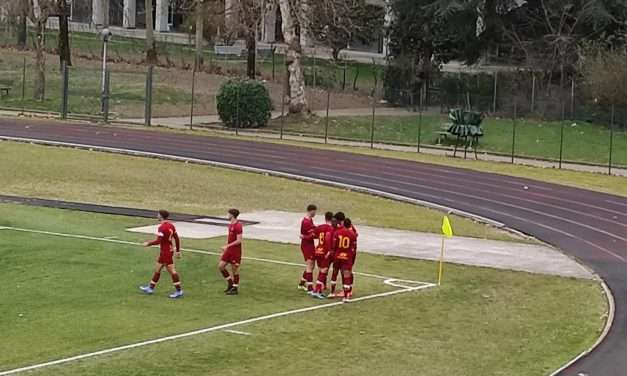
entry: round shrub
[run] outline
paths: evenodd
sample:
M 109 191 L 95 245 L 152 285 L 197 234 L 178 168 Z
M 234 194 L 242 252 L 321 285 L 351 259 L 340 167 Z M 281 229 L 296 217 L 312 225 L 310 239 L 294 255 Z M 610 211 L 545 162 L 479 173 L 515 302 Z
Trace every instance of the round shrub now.
M 271 117 L 272 104 L 270 96 L 266 88 L 260 83 L 254 80 L 240 79 L 230 79 L 223 84 L 220 89 L 217 96 L 217 108 L 221 121 L 228 127 L 251 128 L 263 127 L 267 124 Z

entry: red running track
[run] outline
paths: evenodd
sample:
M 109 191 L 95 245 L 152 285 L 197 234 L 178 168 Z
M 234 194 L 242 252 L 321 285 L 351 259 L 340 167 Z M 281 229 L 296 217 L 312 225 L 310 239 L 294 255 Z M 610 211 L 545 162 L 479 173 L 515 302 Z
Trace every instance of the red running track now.
M 69 143 L 160 154 L 242 166 L 340 183 L 383 192 L 411 199 L 426 201 L 474 214 L 497 221 L 555 246 L 589 266 L 605 280 L 615 296 L 616 312 L 614 322 L 605 340 L 592 352 L 558 374 L 567 375 L 611 376 L 627 374 L 627 222 L 627 198 L 607 194 L 520 178 L 416 162 L 277 144 L 150 131 L 136 129 L 101 127 L 53 122 L 10 120 L 0 120 L 0 137 Z

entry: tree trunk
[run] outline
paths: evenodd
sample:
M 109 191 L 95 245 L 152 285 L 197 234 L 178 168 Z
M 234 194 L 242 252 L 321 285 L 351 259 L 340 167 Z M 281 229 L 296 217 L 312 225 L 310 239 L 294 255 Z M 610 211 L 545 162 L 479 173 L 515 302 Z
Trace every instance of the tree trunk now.
M 247 74 L 248 78 L 252 79 L 256 79 L 256 39 L 254 29 L 248 29 L 246 36 L 247 60 Z
M 146 45 L 146 64 L 153 65 L 157 63 L 157 55 L 156 46 L 154 38 L 154 31 L 153 14 L 152 0 L 145 0 L 145 16 L 146 20 L 145 33 L 146 37 L 145 41 Z
M 69 38 L 68 12 L 66 0 L 58 0 L 57 4 L 59 16 L 58 49 L 60 62 L 60 66 L 63 66 L 63 62 L 65 62 L 67 66 L 72 66 Z
M 303 113 L 307 108 L 307 104 L 305 92 L 305 81 L 302 63 L 302 49 L 300 43 L 300 39 L 297 30 L 298 23 L 294 13 L 297 9 L 293 9 L 289 0 L 279 0 L 279 4 L 282 18 L 282 30 L 285 42 L 287 46 L 286 60 L 288 91 L 287 91 L 289 98 L 288 107 L 289 113 Z
M 204 61 L 203 51 L 204 43 L 204 18 L 208 16 L 202 1 L 198 0 L 196 7 L 195 44 L 196 55 L 195 60 L 195 68 L 197 69 L 203 65 Z
M 34 99 L 36 100 L 43 101 L 45 97 L 45 84 L 46 80 L 45 71 L 45 56 L 44 52 L 45 42 L 45 22 L 38 18 L 36 25 L 35 51 L 36 55 L 36 72 L 34 94 Z
M 17 46 L 18 50 L 23 50 L 26 48 L 27 40 L 27 19 L 26 15 L 20 15 L 17 20 L 17 26 L 16 24 L 17 32 Z

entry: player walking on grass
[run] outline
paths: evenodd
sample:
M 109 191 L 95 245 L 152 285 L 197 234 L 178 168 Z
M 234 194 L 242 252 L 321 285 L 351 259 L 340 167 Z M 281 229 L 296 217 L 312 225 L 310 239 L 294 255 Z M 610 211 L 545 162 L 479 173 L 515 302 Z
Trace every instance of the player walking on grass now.
M 242 252 L 243 226 L 238 219 L 240 212 L 236 209 L 230 209 L 228 212 L 228 216 L 230 223 L 228 229 L 228 233 L 227 244 L 222 249 L 223 254 L 222 255 L 218 267 L 222 275 L 227 282 L 227 287 L 224 294 L 231 295 L 237 295 L 240 279 L 239 270 L 241 262 Z M 227 269 L 227 265 L 231 265 L 231 274 Z
M 333 236 L 334 230 L 335 230 L 333 213 L 327 212 L 325 215 L 325 223 L 316 227 L 314 232 L 318 242 L 315 251 L 315 261 L 318 268 L 318 275 L 312 296 L 319 298 L 325 298 L 322 294 L 326 287 L 328 271 L 331 260 Z
M 349 302 L 352 297 L 353 272 L 352 272 L 355 248 L 357 238 L 355 234 L 351 229 L 352 223 L 350 219 L 346 218 L 344 221 L 344 226 L 336 230 L 334 234 L 335 258 L 337 265 L 342 274 L 344 297 L 344 302 Z
M 313 275 L 315 251 L 315 228 L 314 219 L 317 209 L 316 205 L 310 204 L 307 208 L 306 216 L 302 219 L 300 232 L 301 244 L 301 249 L 306 265 L 305 271 L 303 273 L 298 288 L 306 291 L 313 292 Z
M 160 245 L 160 253 L 156 262 L 152 279 L 148 285 L 139 287 L 145 294 L 153 294 L 160 277 L 162 269 L 165 267 L 168 272 L 171 276 L 175 289 L 173 293 L 168 296 L 174 299 L 179 298 L 183 296 L 183 291 L 181 285 L 180 278 L 175 268 L 173 257 L 174 254 L 172 244 L 174 240 L 176 248 L 175 254 L 177 258 L 181 258 L 180 241 L 174 225 L 168 221 L 169 213 L 167 210 L 159 210 L 158 217 L 160 224 L 157 234 L 157 238 L 153 241 L 143 243 L 147 247 Z

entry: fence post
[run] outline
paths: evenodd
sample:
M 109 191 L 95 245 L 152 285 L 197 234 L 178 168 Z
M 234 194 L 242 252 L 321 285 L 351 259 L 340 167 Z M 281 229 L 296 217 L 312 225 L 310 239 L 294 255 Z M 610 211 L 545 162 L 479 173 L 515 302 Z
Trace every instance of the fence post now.
M 327 89 L 327 102 L 326 109 L 325 128 L 325 144 L 329 143 L 328 142 L 328 136 L 329 120 L 330 100 L 331 95 L 331 91 Z
M 25 113 L 25 96 L 26 76 L 26 57 L 24 57 L 23 62 L 22 81 L 22 95 L 21 99 L 22 105 L 22 111 L 21 115 L 23 116 Z
M 151 126 L 152 108 L 152 96 L 153 76 L 153 72 L 154 66 L 149 64 L 147 71 L 146 77 L 145 98 L 145 126 L 149 127 Z
M 571 79 L 571 96 L 570 107 L 571 119 L 575 120 L 574 119 L 575 99 L 575 80 L 574 75 Z
M 190 119 L 190 130 L 193 130 L 193 125 L 194 109 L 195 93 L 195 89 L 196 69 L 196 64 L 193 68 L 192 73 L 192 77 L 191 98 Z
M 560 135 L 560 139 L 559 160 L 559 169 L 562 169 L 563 157 L 564 133 L 565 113 L 565 104 L 562 100 L 561 107 L 561 120 Z
M 275 63 L 276 65 L 275 59 L 275 55 L 276 49 L 274 45 L 275 44 L 271 44 L 271 49 L 272 67 L 272 81 L 275 81 Z
M 110 72 L 107 68 L 107 70 L 105 70 L 104 82 L 103 103 L 103 119 L 104 123 L 108 123 L 109 121 L 109 116 L 110 94 Z
M 536 85 L 536 79 L 535 72 L 533 72 L 532 75 L 532 83 L 531 102 L 531 106 L 530 110 L 532 114 L 534 113 L 535 109 L 535 105 Z
M 423 110 L 423 99 L 422 88 L 421 86 L 421 91 L 419 97 L 418 110 L 419 114 L 418 123 L 417 147 L 417 153 L 420 153 L 421 139 L 422 128 L 422 124 L 423 118 L 422 120 Z
M 61 119 L 67 119 L 68 110 L 69 84 L 69 75 L 67 63 L 66 61 L 62 61 L 62 69 L 61 67 L 62 75 L 62 80 L 61 107 L 60 111 L 61 115 Z
M 613 147 L 614 126 L 615 120 L 615 106 L 616 105 L 612 104 L 611 109 L 610 131 L 610 138 L 609 153 L 608 174 L 612 176 L 612 169 Z
M 494 73 L 493 82 L 494 80 L 493 95 L 493 113 L 496 113 L 497 109 L 497 98 L 498 78 L 498 71 L 495 71 Z
M 282 90 L 281 105 L 281 113 L 280 134 L 280 140 L 283 140 L 284 127 L 285 119 L 285 100 L 286 96 L 287 84 L 286 77 L 282 82 L 282 86 L 283 86 Z
M 237 136 L 239 135 L 240 119 L 240 93 L 241 87 L 242 86 L 238 85 L 237 90 L 237 95 L 236 114 L 235 134 Z
M 514 164 L 515 162 L 515 143 L 516 139 L 517 121 L 517 103 L 515 100 L 514 105 L 513 128 L 512 139 L 512 141 L 511 163 Z
M 376 108 L 376 97 L 377 96 L 373 95 L 372 100 L 372 115 L 370 144 L 371 149 L 374 149 L 375 126 Z
M 346 59 L 344 61 L 343 74 L 342 91 L 345 91 L 346 85 L 347 75 L 348 63 Z

